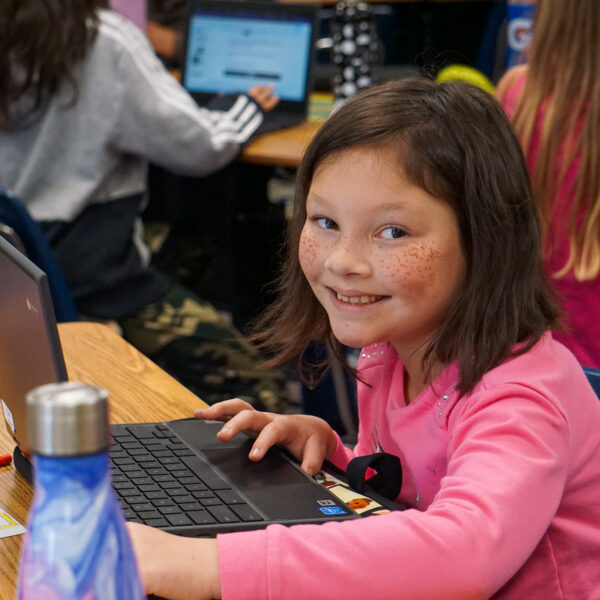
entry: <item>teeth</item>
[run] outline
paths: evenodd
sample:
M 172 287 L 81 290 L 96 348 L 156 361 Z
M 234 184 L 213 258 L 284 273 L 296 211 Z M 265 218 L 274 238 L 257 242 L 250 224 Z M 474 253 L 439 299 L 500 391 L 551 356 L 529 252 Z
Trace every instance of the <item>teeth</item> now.
M 378 296 L 369 296 L 365 295 L 359 296 L 352 296 L 350 297 L 342 295 L 339 293 L 337 293 L 337 298 L 342 301 L 346 303 L 355 304 L 367 304 L 375 302 L 381 297 Z

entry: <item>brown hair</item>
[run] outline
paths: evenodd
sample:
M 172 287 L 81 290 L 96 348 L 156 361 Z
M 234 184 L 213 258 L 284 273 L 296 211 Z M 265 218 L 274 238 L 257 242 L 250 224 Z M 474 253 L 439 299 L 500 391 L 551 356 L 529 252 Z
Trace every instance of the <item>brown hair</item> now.
M 450 309 L 434 338 L 430 340 L 423 359 L 426 371 L 434 362 L 448 363 L 458 359 L 460 374 L 459 388 L 463 393 L 471 390 L 484 374 L 511 354 L 516 343 L 523 342 L 516 354 L 524 352 L 537 342 L 544 331 L 554 324 L 560 314 L 542 268 L 539 227 L 522 152 L 508 120 L 498 103 L 488 94 L 468 84 L 456 82 L 439 85 L 426 79 L 407 79 L 371 88 L 350 100 L 323 125 L 308 148 L 297 175 L 294 213 L 289 228 L 287 259 L 277 283 L 279 297 L 258 321 L 255 339 L 263 349 L 273 351 L 274 357 L 268 364 L 282 364 L 301 355 L 312 340 L 325 341 L 339 359 L 341 347 L 333 337 L 326 313 L 313 294 L 300 268 L 298 257 L 299 238 L 306 216 L 306 198 L 315 170 L 324 161 L 353 148 L 361 147 L 372 150 L 393 149 L 409 179 L 432 195 L 448 202 L 456 214 L 467 264 L 467 275 L 462 294 Z
M 77 89 L 72 71 L 75 64 L 84 58 L 95 37 L 98 25 L 97 9 L 106 5 L 106 0 L 1 0 L 0 5 L 0 127 L 4 128 L 11 123 L 11 106 L 27 97 L 29 111 L 34 111 L 41 106 L 48 97 L 55 93 L 64 80 L 69 81 L 73 91 L 73 102 L 77 97 Z
M 579 170 L 575 180 L 566 184 L 570 205 L 565 216 L 570 243 L 569 262 L 555 275 L 560 278 L 572 268 L 576 279 L 585 280 L 596 278 L 600 272 L 600 57 L 598 45 L 600 34 L 600 7 L 597 0 L 538 0 L 534 20 L 533 37 L 528 53 L 527 77 L 513 117 L 514 126 L 526 153 L 531 151 L 532 137 L 537 126 L 541 124 L 541 136 L 535 168 L 532 178 L 532 186 L 543 223 L 548 223 L 559 195 L 563 190 L 569 169 L 575 164 Z M 538 122 L 540 110 L 544 111 L 543 124 Z M 547 252 L 551 251 L 552 240 L 547 238 Z

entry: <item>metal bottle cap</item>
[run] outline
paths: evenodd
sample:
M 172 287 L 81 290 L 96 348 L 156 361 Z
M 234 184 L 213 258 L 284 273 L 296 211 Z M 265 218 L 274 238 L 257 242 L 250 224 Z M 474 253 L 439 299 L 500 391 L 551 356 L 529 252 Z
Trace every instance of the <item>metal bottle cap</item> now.
M 105 451 L 110 444 L 110 434 L 108 422 L 108 393 L 105 389 L 77 382 L 66 382 L 44 385 L 31 390 L 26 397 L 28 425 L 28 448 L 31 453 L 47 456 L 66 457 L 93 454 Z

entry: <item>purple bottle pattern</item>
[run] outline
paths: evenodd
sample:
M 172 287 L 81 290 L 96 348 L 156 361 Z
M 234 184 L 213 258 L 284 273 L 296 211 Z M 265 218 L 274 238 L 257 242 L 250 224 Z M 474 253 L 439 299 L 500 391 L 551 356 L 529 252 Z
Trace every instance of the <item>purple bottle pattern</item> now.
M 63 458 L 36 456 L 34 460 L 35 494 L 21 561 L 18 600 L 135 600 L 144 598 L 130 541 L 126 531 L 124 518 L 111 486 L 108 455 L 102 453 L 86 457 Z

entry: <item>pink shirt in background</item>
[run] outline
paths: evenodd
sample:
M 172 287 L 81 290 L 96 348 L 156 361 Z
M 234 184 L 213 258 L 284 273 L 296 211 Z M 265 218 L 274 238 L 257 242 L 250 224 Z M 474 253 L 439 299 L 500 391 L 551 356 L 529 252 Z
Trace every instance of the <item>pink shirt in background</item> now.
M 567 346 L 583 366 L 600 368 L 600 277 L 586 281 L 577 281 L 572 271 L 559 279 L 552 276 L 568 262 L 569 246 L 567 216 L 573 198 L 568 189 L 577 176 L 580 165 L 573 163 L 566 174 L 566 179 L 558 195 L 551 217 L 550 228 L 548 234 L 552 252 L 545 262 L 546 269 L 555 289 L 558 293 L 561 305 L 565 313 L 568 332 L 554 332 L 554 337 Z M 531 147 L 526 154 L 527 165 L 531 177 L 533 176 L 541 142 L 541 130 L 545 113 L 543 109 L 539 113 L 536 126 L 532 135 Z M 509 118 L 512 118 L 525 83 L 526 75 L 522 75 L 505 94 L 502 103 L 503 107 Z M 556 172 L 561 168 L 557 163 Z
M 359 439 L 353 452 L 339 444 L 333 459 L 342 468 L 353 457 L 382 449 L 401 458 L 404 477 L 399 500 L 413 508 L 357 520 L 320 525 L 270 526 L 266 530 L 218 535 L 223 600 L 366 600 L 450 600 L 454 599 L 535 600 L 589 600 L 600 597 L 600 404 L 574 356 L 547 333 L 533 349 L 487 372 L 474 390 L 460 398 L 456 392 L 457 368 L 452 364 L 407 406 L 403 392 L 404 367 L 390 344 L 377 344 L 363 350 L 358 371 L 370 386 L 359 383 Z
M 109 7 L 114 11 L 119 13 L 135 24 L 141 30 L 145 33 L 147 21 L 147 4 L 146 0 L 109 0 Z

